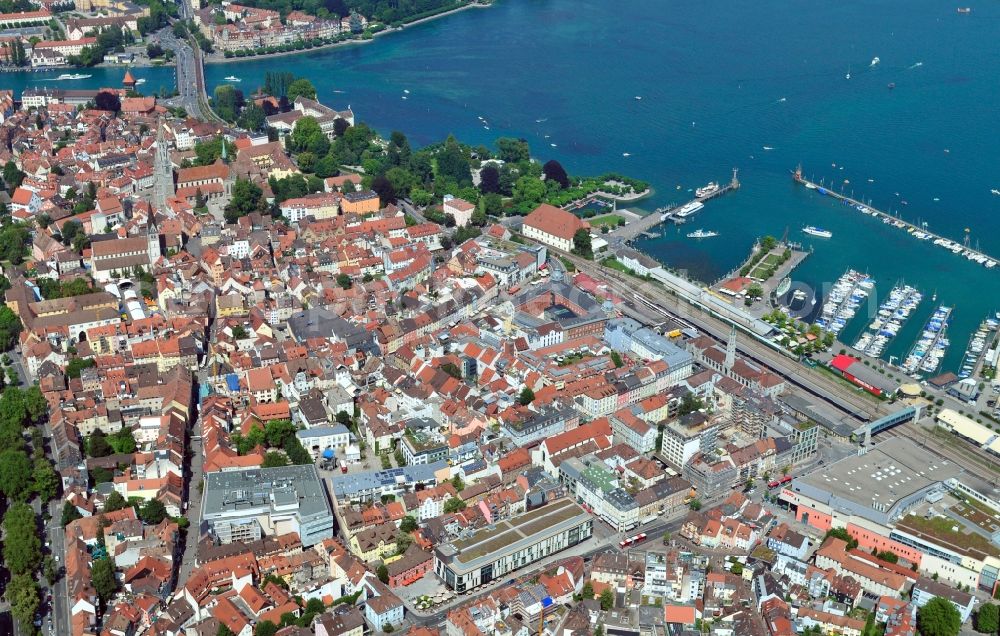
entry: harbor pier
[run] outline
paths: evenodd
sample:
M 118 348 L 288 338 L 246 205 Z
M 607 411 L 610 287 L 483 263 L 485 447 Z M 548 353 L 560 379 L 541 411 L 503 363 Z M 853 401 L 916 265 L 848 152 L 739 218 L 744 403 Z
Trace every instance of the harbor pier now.
M 968 230 L 966 230 L 966 238 L 964 242 L 956 241 L 930 231 L 915 224 L 905 221 L 887 212 L 875 208 L 865 202 L 832 190 L 820 183 L 816 183 L 803 177 L 801 164 L 792 173 L 792 177 L 795 182 L 822 195 L 827 196 L 851 206 L 859 211 L 881 219 L 884 223 L 904 230 L 920 240 L 930 240 L 935 244 L 955 253 L 964 256 L 969 260 L 979 263 L 990 270 L 997 265 L 1000 257 L 994 257 L 968 245 Z
M 631 221 L 628 225 L 621 226 L 609 234 L 610 239 L 625 241 L 633 240 L 641 235 L 645 235 L 658 225 L 666 221 L 671 221 L 675 223 L 684 223 L 687 217 L 678 216 L 678 211 L 697 203 L 703 203 L 740 188 L 740 183 L 737 177 L 737 169 L 734 168 L 732 178 L 729 183 L 703 196 L 695 198 L 683 205 L 671 205 L 659 208 L 650 214 L 639 219 Z

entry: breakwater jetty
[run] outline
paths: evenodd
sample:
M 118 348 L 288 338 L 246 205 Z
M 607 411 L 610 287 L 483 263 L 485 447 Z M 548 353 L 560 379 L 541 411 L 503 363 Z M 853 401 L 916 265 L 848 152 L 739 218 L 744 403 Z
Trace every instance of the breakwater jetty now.
M 792 177 L 795 182 L 821 195 L 830 197 L 852 207 L 861 213 L 881 219 L 883 223 L 903 230 L 912 235 L 914 239 L 932 241 L 934 245 L 944 248 L 971 261 L 978 263 L 989 269 L 996 267 L 1000 258 L 989 255 L 969 245 L 969 230 L 967 229 L 964 241 L 955 241 L 930 231 L 924 226 L 922 227 L 899 218 L 887 212 L 875 208 L 865 202 L 832 190 L 821 183 L 817 183 L 803 177 L 801 164 L 792 173 Z

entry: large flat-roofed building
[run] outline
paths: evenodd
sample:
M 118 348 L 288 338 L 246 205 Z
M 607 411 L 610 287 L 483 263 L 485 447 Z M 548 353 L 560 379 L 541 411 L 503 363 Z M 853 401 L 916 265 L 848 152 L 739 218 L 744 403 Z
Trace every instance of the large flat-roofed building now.
M 678 467 L 682 467 L 693 457 L 699 453 L 708 454 L 716 449 L 718 438 L 718 426 L 706 414 L 699 412 L 693 412 L 668 422 L 663 429 L 661 452 L 666 459 Z
M 429 464 L 410 465 L 384 470 L 352 473 L 333 476 L 330 480 L 330 487 L 338 506 L 343 506 L 349 503 L 359 503 L 377 500 L 386 495 L 397 496 L 420 488 L 437 484 L 436 473 L 447 467 L 447 461 L 440 460 Z
M 447 443 L 443 438 L 439 438 L 422 431 L 409 431 L 403 437 L 401 447 L 404 458 L 408 466 L 424 464 L 431 464 L 447 459 L 449 449 Z
M 561 499 L 519 516 L 476 531 L 469 537 L 439 546 L 435 551 L 434 571 L 447 587 L 461 593 L 509 574 L 538 560 L 584 541 L 592 535 L 593 518 L 582 507 L 568 499 Z
M 848 457 L 827 466 L 825 470 L 795 479 L 780 495 L 783 500 L 797 507 L 797 519 L 823 530 L 833 527 L 842 527 L 853 517 L 884 525 L 900 518 L 934 491 L 945 489 L 944 481 L 957 477 L 962 471 L 958 466 L 929 452 L 908 438 L 895 437 L 875 445 L 865 454 Z
M 294 531 L 298 534 L 303 545 L 308 547 L 333 536 L 333 513 L 326 496 L 324 486 L 314 465 L 291 466 L 208 473 L 205 477 L 202 501 L 202 516 L 214 536 L 222 543 L 246 542 L 260 539 L 265 535 L 279 535 Z

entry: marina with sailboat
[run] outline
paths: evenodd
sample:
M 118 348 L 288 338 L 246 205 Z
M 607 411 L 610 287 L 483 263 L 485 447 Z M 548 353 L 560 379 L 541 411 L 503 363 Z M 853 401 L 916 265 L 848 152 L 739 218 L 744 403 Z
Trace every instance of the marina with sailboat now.
M 951 307 L 942 305 L 937 307 L 927 322 L 920 336 L 901 365 L 904 372 L 911 375 L 924 374 L 934 374 L 938 369 L 950 343 L 946 335 L 952 311 Z
M 897 285 L 891 290 L 888 298 L 881 304 L 875 317 L 866 330 L 854 344 L 854 348 L 868 357 L 877 358 L 881 357 L 889 344 L 895 337 L 922 300 L 923 296 L 916 288 L 908 285 Z

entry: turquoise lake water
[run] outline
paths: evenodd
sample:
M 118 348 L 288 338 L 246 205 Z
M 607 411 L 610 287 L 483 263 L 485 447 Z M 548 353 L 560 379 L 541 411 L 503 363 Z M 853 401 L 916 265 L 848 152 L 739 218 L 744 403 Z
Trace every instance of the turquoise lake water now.
M 971 332 L 985 316 L 1000 309 L 1000 266 L 991 271 L 793 184 L 788 173 L 801 161 L 806 175 L 832 183 L 956 240 L 969 228 L 972 245 L 1000 256 L 1000 198 L 989 191 L 1000 186 L 1000 148 L 997 121 L 1000 62 L 995 43 L 1000 27 L 1000 5 L 975 6 L 971 15 L 957 15 L 954 6 L 928 0 L 901 3 L 851 1 L 798 7 L 773 0 L 698 3 L 643 0 L 617 4 L 598 0 L 500 0 L 490 9 L 473 9 L 380 38 L 371 43 L 267 60 L 208 65 L 205 72 L 210 89 L 228 75 L 240 76 L 245 93 L 261 84 L 266 70 L 288 70 L 313 80 L 324 104 L 353 108 L 358 117 L 386 133 L 402 129 L 416 145 L 436 141 L 451 133 L 470 144 L 490 143 L 498 136 L 524 136 L 539 159 L 557 158 L 574 174 L 620 171 L 651 181 L 657 192 L 640 206 L 646 209 L 691 197 L 687 190 L 713 180 L 727 180 L 737 166 L 743 187 L 736 193 L 711 202 L 681 231 L 667 226 L 662 237 L 639 241 L 638 248 L 703 280 L 713 280 L 741 263 L 756 236 L 785 234 L 816 249 L 793 277 L 820 287 L 850 267 L 871 273 L 883 294 L 899 279 L 920 287 L 927 298 L 886 354 L 904 356 L 933 308 L 930 295 L 937 291 L 938 302 L 955 306 L 946 369 L 955 369 Z M 91 80 L 56 85 L 119 85 L 122 71 L 96 69 Z M 148 92 L 172 79 L 172 69 L 139 69 Z M 0 84 L 18 89 L 45 75 L 0 76 Z M 833 239 L 814 239 L 800 232 L 807 223 L 832 230 Z M 719 237 L 695 242 L 683 235 L 699 226 L 719 232 Z M 850 341 L 863 329 L 866 315 L 848 325 L 843 338 Z

